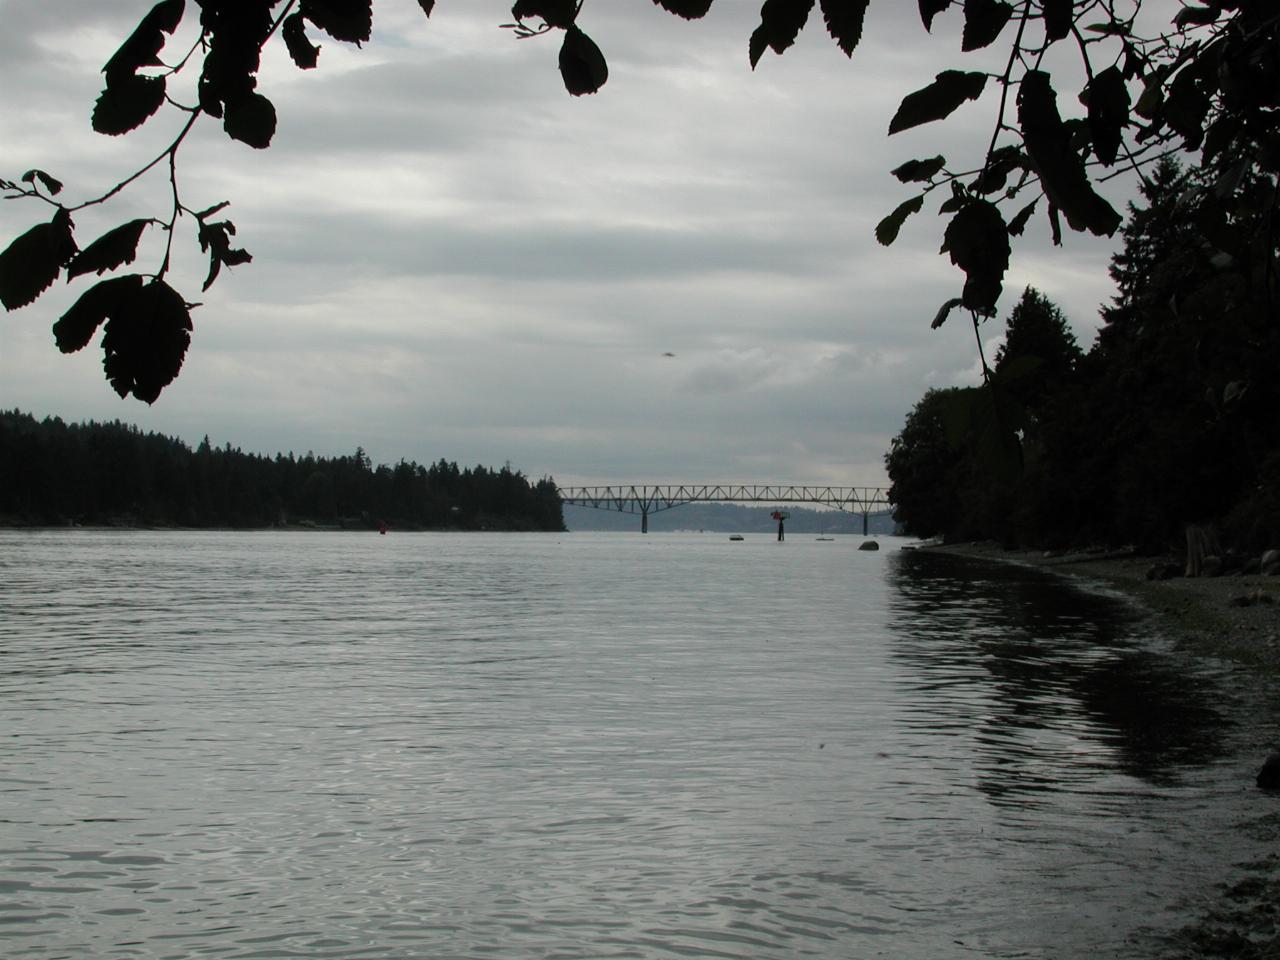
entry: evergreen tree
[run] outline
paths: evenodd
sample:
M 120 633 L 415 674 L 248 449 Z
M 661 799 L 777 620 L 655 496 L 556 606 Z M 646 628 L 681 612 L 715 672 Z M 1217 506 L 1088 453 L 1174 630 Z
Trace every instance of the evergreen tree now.
M 1028 286 L 1007 320 L 1005 340 L 995 355 L 994 368 L 997 379 L 1004 383 L 1011 394 L 1033 412 L 1038 412 L 1045 402 L 1067 382 L 1083 354 L 1064 316 L 1056 305 L 1034 288 Z M 1018 363 L 1024 367 L 1021 371 L 1015 370 Z
M 958 494 L 966 454 L 949 440 L 946 421 L 948 404 L 954 402 L 961 390 L 929 390 L 908 415 L 902 431 L 893 439 L 885 458 L 886 469 L 891 482 L 888 498 L 894 509 L 894 518 L 908 534 L 924 537 L 954 534 L 961 522 L 964 509 Z
M 1249 200 L 1227 209 L 1214 200 L 1215 183 L 1164 162 L 1133 207 L 1110 271 L 1118 286 L 1095 344 L 1082 358 L 1057 308 L 1029 289 L 1009 319 L 1008 338 L 985 388 L 952 394 L 944 405 L 967 413 L 960 464 L 927 458 L 918 406 L 890 454 L 895 503 L 904 517 L 947 494 L 949 522 L 923 524 L 949 534 L 1010 538 L 1024 545 L 1051 546 L 1093 542 L 1135 545 L 1145 550 L 1180 548 L 1186 524 L 1222 521 L 1229 540 L 1246 549 L 1274 547 L 1280 537 L 1280 501 L 1273 488 L 1280 471 L 1280 319 L 1273 179 L 1244 177 L 1235 195 Z M 1015 420 L 1007 411 L 1010 398 L 1025 404 L 1027 416 L 1019 422 L 1021 471 L 1014 483 L 992 467 L 1000 427 Z M 933 472 L 935 490 L 918 475 Z M 1034 371 L 1024 358 L 1038 357 Z

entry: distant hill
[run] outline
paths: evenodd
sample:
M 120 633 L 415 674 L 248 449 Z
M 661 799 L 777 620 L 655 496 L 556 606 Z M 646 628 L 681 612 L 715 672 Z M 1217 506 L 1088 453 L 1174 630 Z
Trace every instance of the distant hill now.
M 692 503 L 649 514 L 650 532 L 669 532 L 683 530 L 703 530 L 717 532 L 765 533 L 776 532 L 777 522 L 769 515 L 780 508 L 791 513 L 786 525 L 787 533 L 825 533 L 862 534 L 862 517 L 860 513 L 802 508 L 787 505 L 756 507 L 725 503 Z M 640 531 L 640 515 L 565 504 L 562 509 L 565 525 L 571 531 Z M 891 515 L 872 515 L 870 519 L 868 533 L 885 535 L 894 533 L 895 525 Z

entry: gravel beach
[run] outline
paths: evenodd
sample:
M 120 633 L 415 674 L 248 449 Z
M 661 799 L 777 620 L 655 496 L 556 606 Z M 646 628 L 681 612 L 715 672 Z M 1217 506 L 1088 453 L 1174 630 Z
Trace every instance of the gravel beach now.
M 1190 578 L 1176 576 L 1163 580 L 1148 580 L 1148 571 L 1161 563 L 1181 568 L 1180 556 L 1155 557 L 1113 553 L 1048 554 L 1030 551 L 1007 550 L 992 542 L 930 546 L 925 549 L 1036 566 L 1065 576 L 1105 583 L 1137 600 L 1172 638 L 1181 644 L 1213 656 L 1224 657 L 1268 671 L 1280 684 L 1280 576 L 1246 575 Z

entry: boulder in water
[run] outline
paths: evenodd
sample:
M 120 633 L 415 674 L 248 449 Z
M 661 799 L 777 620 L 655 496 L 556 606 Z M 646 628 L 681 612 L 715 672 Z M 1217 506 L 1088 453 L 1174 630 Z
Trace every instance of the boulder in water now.
M 1260 788 L 1270 790 L 1280 790 L 1280 751 L 1272 753 L 1264 763 L 1257 776 L 1256 784 Z

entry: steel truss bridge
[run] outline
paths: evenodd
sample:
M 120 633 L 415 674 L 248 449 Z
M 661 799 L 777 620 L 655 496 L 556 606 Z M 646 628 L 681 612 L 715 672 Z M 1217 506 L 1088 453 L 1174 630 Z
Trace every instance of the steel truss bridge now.
M 869 516 L 891 513 L 892 508 L 888 500 L 886 488 L 789 485 L 711 484 L 633 485 L 563 486 L 557 488 L 563 503 L 641 515 L 641 533 L 648 533 L 648 514 L 695 502 L 766 503 L 770 504 L 797 503 L 821 504 L 861 514 L 863 521 L 863 534 L 867 535 Z

